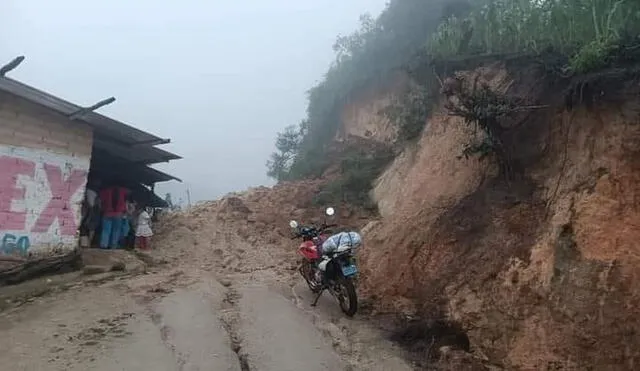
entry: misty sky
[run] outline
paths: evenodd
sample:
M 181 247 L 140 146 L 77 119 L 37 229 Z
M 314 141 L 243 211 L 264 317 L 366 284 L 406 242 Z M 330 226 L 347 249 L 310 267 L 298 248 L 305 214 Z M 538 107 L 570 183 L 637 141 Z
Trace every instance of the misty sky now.
M 184 184 L 166 184 L 158 189 L 158 194 L 171 190 L 175 201 L 184 197 L 186 185 L 190 188 L 192 201 L 215 198 L 230 191 L 244 189 L 250 186 L 270 183 L 265 174 L 265 162 L 272 151 L 276 132 L 288 125 L 298 123 L 305 115 L 307 90 L 322 77 L 334 57 L 331 47 L 337 35 L 349 33 L 357 28 L 359 15 L 365 12 L 378 16 L 387 0 L 154 0 L 114 0 L 103 2 L 80 0 L 3 0 L 0 18 L 0 64 L 5 64 L 18 55 L 26 55 L 26 61 L 9 76 L 81 105 L 89 105 L 113 95 L 118 101 L 99 112 L 162 137 L 171 137 L 172 143 L 162 147 L 185 157 L 181 160 L 156 167 L 184 179 Z

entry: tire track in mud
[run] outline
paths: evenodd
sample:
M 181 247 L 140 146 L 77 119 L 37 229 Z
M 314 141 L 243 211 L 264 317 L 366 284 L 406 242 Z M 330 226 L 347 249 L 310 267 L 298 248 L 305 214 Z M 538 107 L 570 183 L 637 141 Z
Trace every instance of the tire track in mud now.
M 320 300 L 317 307 L 310 307 L 311 298 L 305 298 L 297 292 L 298 284 L 290 284 L 290 299 L 298 309 L 309 316 L 314 327 L 330 340 L 334 349 L 348 365 L 347 369 L 352 370 L 372 371 L 377 370 L 411 371 L 415 369 L 407 363 L 401 353 L 392 344 L 383 337 L 377 327 L 366 318 L 348 318 L 339 313 L 339 309 L 332 313 L 332 309 L 325 306 L 330 305 L 338 305 L 332 300 Z
M 229 287 L 223 300 L 219 318 L 221 321 L 230 340 L 232 350 L 236 355 L 242 371 L 251 371 L 248 359 L 249 355 L 243 350 L 243 339 L 240 333 L 240 322 L 241 322 L 238 305 L 238 301 L 242 295 L 233 287 Z
M 137 290 L 131 288 L 132 295 L 136 300 L 144 309 L 144 311 L 151 321 L 158 329 L 160 338 L 163 344 L 171 353 L 176 362 L 179 371 L 183 370 L 186 363 L 185 355 L 181 353 L 173 342 L 174 331 L 169 325 L 165 323 L 163 315 L 154 307 L 154 302 L 161 300 L 171 294 L 178 285 L 180 280 L 184 278 L 184 272 L 180 270 L 170 274 L 155 282 L 143 286 Z
M 171 327 L 164 323 L 163 316 L 159 313 L 150 308 L 149 307 L 151 322 L 159 328 L 160 337 L 164 345 L 170 350 L 173 355 L 178 367 L 178 371 L 182 371 L 186 363 L 186 358 L 184 354 L 178 350 L 176 346 L 172 341 L 174 335 L 174 331 Z
M 278 259 L 265 250 L 257 251 L 248 251 L 251 247 L 233 231 L 226 230 L 217 234 L 223 247 L 214 249 L 218 263 L 213 265 L 227 276 L 217 281 L 228 288 L 223 304 L 220 317 L 230 338 L 232 349 L 237 355 L 242 371 L 249 371 L 252 367 L 252 362 L 260 362 L 260 355 L 252 360 L 248 347 L 255 349 L 257 339 L 249 339 L 251 344 L 246 343 L 242 332 L 248 324 L 243 323 L 243 310 L 247 310 L 247 308 L 242 309 L 240 303 L 242 296 L 241 290 L 259 283 L 263 290 L 267 291 L 274 295 L 280 296 L 279 290 L 273 290 L 273 285 L 282 286 L 284 281 L 291 282 L 289 278 L 293 276 L 289 274 L 287 269 L 279 269 Z M 269 367 L 264 364 L 260 367 Z M 297 304 L 295 309 L 299 310 Z M 289 295 L 281 295 L 285 297 Z
M 213 277 L 205 272 L 197 272 L 199 276 L 207 275 L 201 282 L 195 283 L 186 277 L 181 280 L 174 280 L 161 291 L 149 290 L 155 293 L 152 298 L 146 297 L 145 310 L 152 322 L 158 329 L 161 341 L 172 354 L 180 371 L 188 369 L 196 364 L 202 367 L 202 359 L 197 356 L 202 351 L 216 355 L 229 354 L 227 366 L 232 365 L 237 360 L 239 366 L 227 368 L 231 370 L 251 371 L 248 361 L 248 357 L 242 346 L 243 342 L 239 330 L 240 317 L 238 313 L 237 304 L 240 294 L 231 285 L 231 281 Z M 202 347 L 202 341 L 213 340 L 202 336 L 212 334 L 200 328 L 209 326 L 217 329 L 216 335 L 218 340 L 227 339 L 229 341 L 221 341 L 216 345 L 207 344 Z M 208 312 L 213 317 L 205 324 L 194 319 L 195 312 L 188 312 L 192 307 L 199 313 Z M 199 344 L 185 342 L 185 337 L 193 336 Z M 181 307 L 174 307 L 176 302 L 182 302 Z M 194 296 L 198 296 L 201 300 L 194 302 Z M 185 320 L 189 322 L 185 328 Z M 188 345 L 195 346 L 195 350 Z M 175 313 L 181 313 L 176 317 Z M 209 285 L 205 284 L 208 280 Z
M 238 304 L 241 294 L 232 286 L 233 280 L 229 277 L 214 279 L 227 289 L 220 309 L 219 318 L 229 338 L 232 350 L 237 356 L 240 367 L 242 371 L 251 371 L 247 354 L 243 348 L 243 339 L 240 330 L 240 323 L 241 321 Z M 214 252 L 216 256 L 216 264 L 214 264 L 218 269 L 229 273 L 234 272 L 240 272 L 243 259 L 244 249 L 236 249 L 236 251 L 230 252 L 229 247 L 233 245 L 232 236 L 228 231 L 218 231 L 215 236 L 221 237 L 222 246 L 227 248 L 216 248 Z
M 353 340 L 338 326 L 337 321 L 331 320 L 323 319 L 321 314 L 316 310 L 304 306 L 302 297 L 297 294 L 295 285 L 291 285 L 291 293 L 292 301 L 297 308 L 299 310 L 309 315 L 312 323 L 324 336 L 331 340 L 331 343 L 334 350 L 340 354 L 344 361 L 348 363 L 353 371 L 356 369 L 358 356 L 355 353 L 353 347 Z

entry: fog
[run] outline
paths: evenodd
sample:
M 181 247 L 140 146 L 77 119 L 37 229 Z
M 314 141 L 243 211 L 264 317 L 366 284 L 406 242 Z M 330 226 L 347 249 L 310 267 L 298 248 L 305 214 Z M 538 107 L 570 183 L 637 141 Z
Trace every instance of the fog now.
M 113 95 L 117 101 L 99 112 L 159 136 L 171 138 L 172 143 L 161 147 L 181 155 L 184 159 L 154 166 L 182 179 L 184 183 L 171 182 L 157 186 L 157 194 L 171 192 L 175 201 L 186 200 L 186 189 L 190 189 L 191 201 L 216 198 L 228 192 L 271 183 L 265 174 L 265 162 L 272 151 L 276 132 L 288 125 L 298 123 L 305 115 L 307 90 L 320 80 L 334 57 L 331 47 L 337 35 L 349 33 L 357 28 L 359 15 L 366 12 L 376 15 L 384 8 L 385 0 L 273 0 L 269 1 L 171 0 L 113 0 L 106 2 L 71 0 L 4 0 L 0 20 L 0 65 L 19 55 L 25 55 L 27 60 L 8 76 L 81 105 L 89 105 Z

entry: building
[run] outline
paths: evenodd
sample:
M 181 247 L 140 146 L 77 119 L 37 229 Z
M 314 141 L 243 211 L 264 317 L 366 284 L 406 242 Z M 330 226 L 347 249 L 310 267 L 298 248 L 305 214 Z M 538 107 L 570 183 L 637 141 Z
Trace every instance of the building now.
M 169 141 L 137 129 L 87 109 L 58 98 L 0 74 L 0 256 L 28 257 L 32 258 L 45 257 L 75 251 L 78 244 L 77 228 L 80 221 L 81 205 L 89 176 L 105 177 L 117 175 L 132 189 L 146 193 L 152 206 L 162 206 L 162 200 L 153 193 L 155 183 L 178 179 L 148 166 L 152 164 L 174 160 L 181 157 L 156 147 Z

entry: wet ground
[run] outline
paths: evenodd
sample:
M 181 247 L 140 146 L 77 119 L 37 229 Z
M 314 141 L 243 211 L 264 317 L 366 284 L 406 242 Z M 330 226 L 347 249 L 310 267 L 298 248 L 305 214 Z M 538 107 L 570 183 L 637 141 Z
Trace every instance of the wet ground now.
M 228 230 L 216 230 L 210 244 L 197 241 L 179 246 L 160 244 L 153 254 L 168 263 L 148 266 L 146 273 L 72 285 L 65 290 L 38 297 L 0 313 L 0 361 L 6 370 L 155 370 L 159 371 L 188 370 L 279 370 L 409 370 L 413 369 L 401 358 L 401 352 L 362 318 L 346 319 L 329 295 L 325 294 L 316 308 L 311 308 L 312 295 L 290 267 L 280 270 L 282 257 L 266 252 L 257 252 Z

